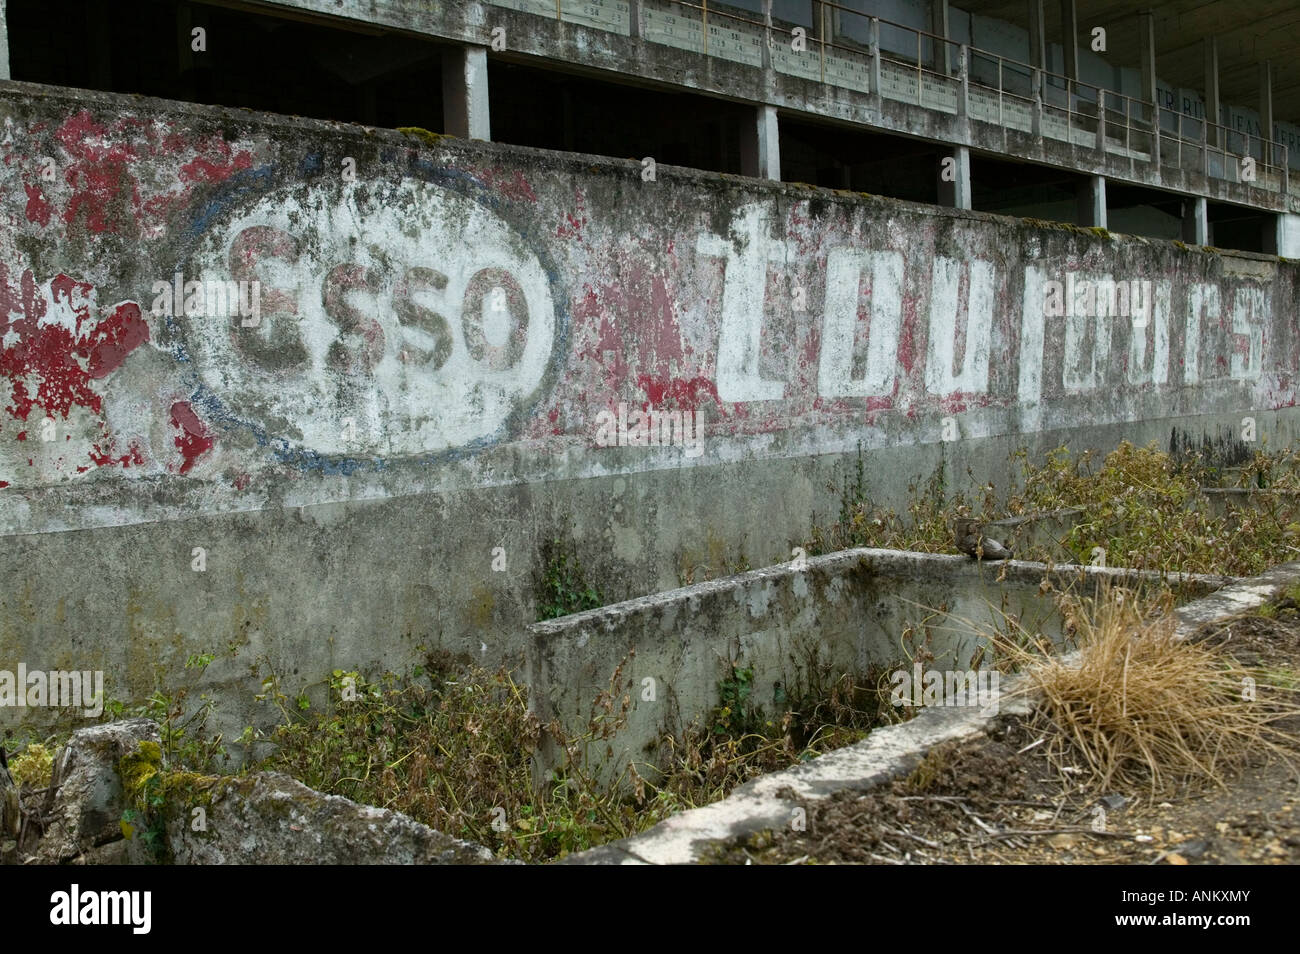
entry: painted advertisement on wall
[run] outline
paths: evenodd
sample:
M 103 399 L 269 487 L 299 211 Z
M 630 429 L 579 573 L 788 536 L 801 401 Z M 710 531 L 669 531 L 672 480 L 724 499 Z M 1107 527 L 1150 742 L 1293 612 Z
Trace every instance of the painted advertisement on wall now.
M 239 119 L 208 109 L 131 110 L 9 95 L 0 104 L 4 230 L 0 231 L 0 520 L 8 533 L 43 529 L 28 517 L 33 493 L 85 487 L 84 500 L 58 517 L 66 528 L 149 518 L 149 506 L 206 512 L 257 506 L 272 484 L 297 488 L 309 502 L 391 490 L 571 477 L 970 438 L 1197 413 L 1248 413 L 1295 403 L 1294 267 L 884 200 L 611 162 L 310 123 Z M 141 493 L 106 507 L 96 503 L 101 488 L 138 480 Z

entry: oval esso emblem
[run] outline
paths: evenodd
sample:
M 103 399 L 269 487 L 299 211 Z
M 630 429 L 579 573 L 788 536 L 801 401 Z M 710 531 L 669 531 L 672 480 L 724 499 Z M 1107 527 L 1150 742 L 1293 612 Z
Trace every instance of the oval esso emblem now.
M 393 184 L 362 183 L 286 188 L 266 195 L 199 240 L 183 278 L 229 289 L 229 301 L 242 294 L 244 308 L 209 308 L 206 315 L 187 306 L 181 326 L 200 380 L 234 415 L 264 428 L 268 436 L 318 454 L 408 455 L 460 447 L 495 434 L 515 411 L 530 404 L 547 371 L 556 335 L 557 316 L 547 272 L 524 239 L 488 208 L 457 192 L 415 179 Z

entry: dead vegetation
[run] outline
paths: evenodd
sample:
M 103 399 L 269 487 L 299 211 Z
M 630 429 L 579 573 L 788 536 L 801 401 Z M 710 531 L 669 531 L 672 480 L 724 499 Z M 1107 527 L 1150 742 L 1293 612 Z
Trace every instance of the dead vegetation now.
M 1060 657 L 1040 639 L 998 640 L 998 649 L 1029 677 L 1027 690 L 1042 694 L 1034 726 L 1042 730 L 1046 752 L 1061 769 L 1082 762 L 1092 786 L 1099 791 L 1146 788 L 1152 798 L 1204 784 L 1219 785 L 1257 757 L 1288 757 L 1298 740 L 1277 724 L 1297 712 L 1294 689 L 1270 681 L 1258 670 L 1244 666 L 1218 645 L 1177 639 L 1170 601 L 1140 603 L 1129 590 L 1104 587 L 1077 616 L 1077 655 Z

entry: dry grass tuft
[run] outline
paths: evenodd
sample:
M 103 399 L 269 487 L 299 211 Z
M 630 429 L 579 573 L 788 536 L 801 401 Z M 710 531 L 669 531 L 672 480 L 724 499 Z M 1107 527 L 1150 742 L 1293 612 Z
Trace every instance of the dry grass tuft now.
M 1079 612 L 1074 613 L 1078 658 L 1070 661 L 1054 655 L 1043 639 L 997 637 L 998 649 L 1029 676 L 1030 682 L 1044 697 L 1035 720 L 1047 736 L 1047 750 L 1058 770 L 1072 769 L 1075 781 L 1102 792 L 1148 788 L 1153 797 L 1208 784 L 1223 786 L 1226 779 L 1257 758 L 1275 756 L 1289 760 L 1299 740 L 1275 724 L 1296 713 L 1293 690 L 1272 685 L 1219 649 L 1176 639 L 1170 600 L 1141 602 L 1128 590 L 1108 587 L 1094 599 L 1080 600 Z M 1084 763 L 1087 778 L 1077 776 L 1079 760 Z

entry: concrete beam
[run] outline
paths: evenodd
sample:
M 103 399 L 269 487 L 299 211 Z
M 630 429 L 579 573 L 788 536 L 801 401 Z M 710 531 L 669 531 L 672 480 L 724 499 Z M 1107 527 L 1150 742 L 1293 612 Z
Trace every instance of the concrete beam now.
M 1276 254 L 1283 257 L 1295 259 L 1300 259 L 1300 215 L 1292 213 L 1282 213 L 1277 216 L 1276 229 L 1277 233 L 1276 246 Z
M 1048 67 L 1044 6 L 1044 0 L 1028 0 L 1029 12 L 1029 20 L 1030 64 L 1046 71 Z
M 1220 88 L 1216 37 L 1210 36 L 1204 39 L 1204 54 L 1205 58 L 1204 75 L 1206 116 L 1207 121 L 1218 124 L 1220 115 Z M 1222 132 L 1219 128 L 1212 131 L 1207 128 L 1206 142 L 1223 149 Z
M 1077 40 L 1078 36 L 1077 11 L 1076 0 L 1061 0 L 1061 27 L 1065 74 L 1069 79 L 1077 81 L 1079 77 Z
M 781 173 L 778 118 L 775 106 L 761 105 L 755 108 L 754 124 L 746 124 L 742 132 L 741 154 L 742 164 L 742 174 L 780 181 Z
M 1092 175 L 1080 184 L 1078 195 L 1078 218 L 1080 227 L 1107 228 L 1106 190 L 1106 179 L 1099 175 Z
M 446 51 L 443 58 L 442 78 L 444 133 L 462 138 L 490 141 L 490 113 L 486 48 L 468 45 Z
M 1204 246 L 1209 244 L 1207 200 L 1203 197 L 1192 196 L 1185 199 L 1183 203 L 1182 238 L 1186 244 Z
M 0 80 L 7 80 L 11 79 L 8 45 L 8 36 L 6 10 L 6 0 L 0 0 Z
M 964 146 L 955 146 L 944 159 L 951 158 L 954 162 L 941 161 L 938 173 L 938 192 L 939 204 L 948 207 L 968 210 L 972 208 L 972 200 L 969 155 L 969 148 Z

